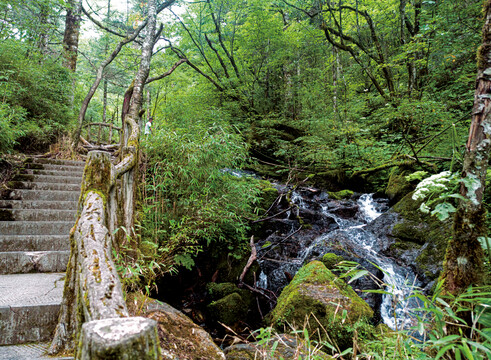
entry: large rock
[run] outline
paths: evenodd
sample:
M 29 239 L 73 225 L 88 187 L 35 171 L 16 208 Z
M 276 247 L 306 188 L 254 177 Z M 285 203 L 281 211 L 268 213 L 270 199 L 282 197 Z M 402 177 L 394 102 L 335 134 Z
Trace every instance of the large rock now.
M 385 190 L 385 194 L 388 198 L 392 205 L 403 199 L 402 198 L 410 192 L 413 191 L 415 186 L 410 182 L 406 180 L 406 176 L 414 172 L 413 168 L 395 167 L 391 172 L 386 189 Z
M 128 295 L 128 307 L 131 313 L 143 312 L 143 316 L 157 321 L 158 325 L 158 332 L 163 359 L 174 360 L 225 360 L 225 355 L 213 341 L 210 335 L 181 312 L 167 304 L 134 294 Z
M 371 223 L 366 228 L 376 235 L 379 240 L 380 251 L 385 255 L 396 259 L 399 265 L 412 268 L 425 285 L 438 277 L 443 265 L 446 247 L 451 234 L 451 217 L 443 222 L 432 216 L 422 213 L 419 209 L 422 201 L 414 201 L 411 192 L 405 196 L 390 210 Z
M 370 332 L 367 321 L 373 317 L 373 310 L 355 293 L 353 289 L 342 280 L 337 278 L 319 261 L 312 261 L 300 269 L 291 282 L 282 292 L 278 300 L 277 305 L 270 314 L 268 319 L 273 326 L 280 331 L 291 326 L 298 329 L 306 328 L 313 337 L 319 334 L 321 339 L 331 338 L 342 348 L 351 347 L 353 332 L 356 328 L 359 333 Z
M 271 360 L 292 359 L 296 359 L 300 357 L 307 359 L 314 358 L 320 360 L 330 360 L 335 359 L 331 356 L 326 354 L 313 344 L 291 335 L 279 334 L 264 341 L 245 344 L 238 344 L 230 346 L 224 350 L 227 360 L 255 360 L 266 359 Z

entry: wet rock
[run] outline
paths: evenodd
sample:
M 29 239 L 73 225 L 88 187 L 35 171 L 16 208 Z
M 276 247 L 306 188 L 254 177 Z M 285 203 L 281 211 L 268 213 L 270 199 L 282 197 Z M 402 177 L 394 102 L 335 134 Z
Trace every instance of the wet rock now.
M 329 212 L 334 214 L 342 218 L 347 219 L 354 218 L 358 212 L 359 211 L 359 207 L 356 203 L 348 202 L 338 202 L 334 203 L 332 202 L 329 204 L 333 207 L 329 209 Z
M 396 260 L 402 266 L 413 268 L 424 286 L 429 282 L 437 278 L 442 268 L 447 242 L 451 235 L 451 218 L 443 222 L 434 217 L 423 213 L 418 209 L 422 201 L 413 201 L 410 192 L 390 210 L 382 215 L 373 222 L 367 225 L 367 229 L 374 233 L 377 237 L 381 253 Z
M 352 345 L 353 330 L 356 328 L 358 332 L 369 331 L 368 320 L 372 318 L 373 312 L 367 304 L 344 281 L 339 279 L 319 261 L 313 261 L 300 269 L 292 281 L 282 292 L 275 307 L 268 317 L 269 322 L 280 331 L 284 328 L 290 326 L 301 329 L 305 327 L 314 337 L 319 333 L 322 340 L 325 332 L 342 348 L 346 348 Z
M 326 231 L 332 231 L 339 228 L 335 220 L 331 217 L 327 216 L 319 211 L 316 211 L 308 209 L 301 209 L 299 212 L 299 216 L 304 223 L 304 225 L 307 224 L 313 227 L 318 230 L 325 232 Z

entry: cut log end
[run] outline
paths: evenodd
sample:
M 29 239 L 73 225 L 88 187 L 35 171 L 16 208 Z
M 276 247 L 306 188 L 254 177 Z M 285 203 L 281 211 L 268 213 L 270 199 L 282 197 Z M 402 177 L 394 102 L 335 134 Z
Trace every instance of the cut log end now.
M 82 327 L 82 332 L 79 344 L 77 359 L 87 360 L 128 359 L 136 359 L 149 360 L 160 359 L 160 350 L 157 333 L 157 322 L 153 320 L 141 317 L 132 317 L 128 318 L 112 318 L 92 321 L 85 323 Z

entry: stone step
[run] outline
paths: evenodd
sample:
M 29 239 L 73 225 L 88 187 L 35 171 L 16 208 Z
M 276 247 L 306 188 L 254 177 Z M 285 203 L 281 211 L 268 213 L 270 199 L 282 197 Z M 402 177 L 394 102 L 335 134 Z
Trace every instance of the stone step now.
M 0 209 L 0 221 L 71 221 L 75 222 L 76 218 L 76 210 L 57 210 L 35 209 Z
M 78 202 L 76 201 L 50 201 L 20 200 L 0 200 L 0 209 L 51 209 L 72 210 L 76 210 Z
M 2 221 L 0 224 L 0 235 L 51 235 L 55 234 L 58 235 L 69 234 L 70 230 L 74 226 L 74 221 Z
M 9 345 L 50 340 L 58 319 L 58 314 L 62 298 L 64 282 L 64 273 L 51 273 L 49 274 L 26 274 L 0 275 L 0 345 Z
M 0 252 L 0 274 L 17 274 L 21 273 L 64 272 L 67 266 L 70 253 L 69 251 L 35 251 L 31 252 L 23 251 L 16 251 L 12 252 Z
M 85 161 L 69 160 L 56 159 L 42 158 L 33 158 L 31 163 L 34 163 L 46 165 L 61 165 L 69 167 L 69 166 L 80 167 L 84 167 L 85 165 Z
M 77 173 L 83 172 L 84 168 L 83 166 L 69 166 L 53 164 L 28 163 L 25 163 L 21 165 L 24 169 L 37 170 L 55 171 L 72 172 L 79 172 Z
M 55 356 L 50 356 L 46 355 L 49 345 L 48 341 L 43 343 L 35 343 L 16 345 L 4 346 L 0 346 L 0 360 L 47 360 L 51 359 L 62 360 L 73 360 L 73 357 L 67 357 L 63 356 L 59 357 Z
M 58 190 L 48 191 L 44 191 L 25 189 L 17 189 L 8 191 L 5 195 L 5 200 L 25 200 L 48 201 L 78 201 L 80 194 L 80 190 L 76 191 L 62 191 Z
M 22 174 L 15 176 L 14 181 L 29 182 L 30 181 L 38 183 L 58 183 L 75 184 L 80 185 L 82 180 L 82 176 L 63 176 L 43 175 L 39 175 Z
M 75 184 L 66 184 L 62 183 L 60 184 L 56 183 L 40 182 L 36 182 L 19 181 L 15 182 L 15 189 L 21 189 L 44 190 L 68 191 L 81 191 L 81 183 Z
M 83 169 L 79 170 L 74 170 L 70 169 L 66 170 L 54 170 L 32 169 L 24 169 L 22 174 L 31 175 L 35 175 L 56 176 L 63 176 L 78 177 L 81 181 L 83 174 Z
M 69 242 L 69 234 L 65 235 L 0 235 L 0 252 L 28 251 L 68 251 L 70 247 Z

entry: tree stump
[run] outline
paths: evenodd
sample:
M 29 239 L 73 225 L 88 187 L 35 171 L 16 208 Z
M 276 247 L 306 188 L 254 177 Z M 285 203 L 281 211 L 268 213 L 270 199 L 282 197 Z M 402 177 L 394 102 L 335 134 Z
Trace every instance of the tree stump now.
M 153 320 L 141 317 L 133 317 L 129 318 L 111 318 L 91 321 L 83 324 L 77 355 L 77 360 L 110 360 L 108 359 L 129 360 L 137 359 L 144 360 L 154 360 L 161 359 L 159 342 L 157 332 L 157 322 Z

